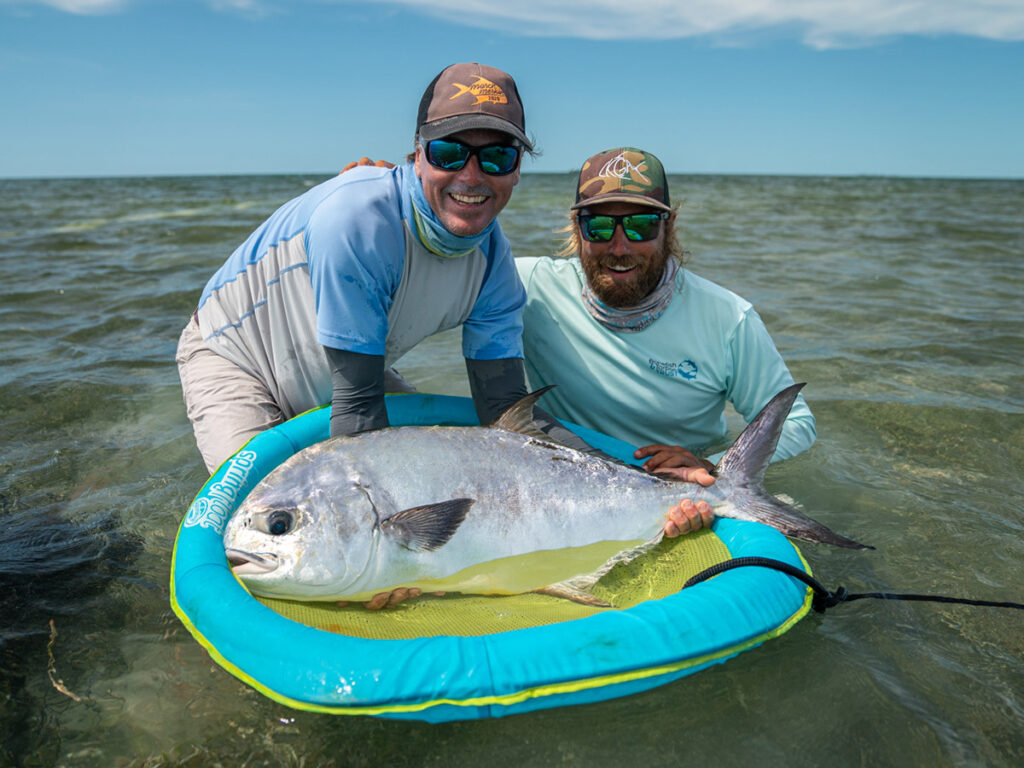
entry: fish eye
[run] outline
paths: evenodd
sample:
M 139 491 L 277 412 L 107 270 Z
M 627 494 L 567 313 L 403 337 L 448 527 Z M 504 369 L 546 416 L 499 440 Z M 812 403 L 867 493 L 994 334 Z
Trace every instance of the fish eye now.
M 267 532 L 275 536 L 283 535 L 289 532 L 293 527 L 294 519 L 292 512 L 287 510 L 275 510 L 267 516 Z

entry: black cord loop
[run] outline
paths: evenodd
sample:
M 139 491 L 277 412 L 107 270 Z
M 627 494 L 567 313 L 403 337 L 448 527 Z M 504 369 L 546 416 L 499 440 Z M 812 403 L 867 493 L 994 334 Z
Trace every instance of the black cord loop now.
M 801 581 L 813 590 L 812 607 L 816 612 L 822 613 L 827 609 L 844 602 L 865 598 L 871 598 L 889 600 L 922 601 L 961 604 L 975 606 L 1012 608 L 1024 610 L 1024 604 L 1013 602 L 990 601 L 921 594 L 873 593 L 850 593 L 842 585 L 833 592 L 829 591 L 819 582 L 804 571 L 784 562 L 764 557 L 743 557 L 728 560 L 710 567 L 690 578 L 684 585 L 684 589 L 704 581 L 721 573 L 735 568 L 753 566 L 765 567 L 780 571 Z

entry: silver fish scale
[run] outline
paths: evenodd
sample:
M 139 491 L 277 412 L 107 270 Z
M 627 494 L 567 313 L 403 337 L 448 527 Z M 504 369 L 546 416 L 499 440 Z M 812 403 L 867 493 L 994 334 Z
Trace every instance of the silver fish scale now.
M 400 427 L 323 444 L 328 454 L 349 453 L 357 479 L 372 490 L 384 490 L 394 506 L 378 510 L 384 518 L 403 509 L 459 498 L 475 499 L 474 505 L 450 543 L 455 545 L 459 539 L 482 536 L 501 551 L 498 556 L 566 546 L 578 546 L 604 540 L 651 539 L 659 530 L 668 507 L 680 500 L 683 489 L 700 487 L 666 481 L 579 452 L 506 431 L 475 428 L 441 427 L 429 429 Z

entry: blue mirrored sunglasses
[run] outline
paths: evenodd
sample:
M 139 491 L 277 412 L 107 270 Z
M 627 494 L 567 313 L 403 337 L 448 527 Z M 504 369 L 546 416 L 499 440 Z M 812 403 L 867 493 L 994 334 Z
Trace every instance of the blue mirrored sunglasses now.
M 481 171 L 486 174 L 497 176 L 507 175 L 516 169 L 520 154 L 520 147 L 514 145 L 497 143 L 480 146 L 473 146 L 451 139 L 435 139 L 427 142 L 424 146 L 425 155 L 431 165 L 443 170 L 455 172 L 461 170 L 472 156 L 476 155 Z

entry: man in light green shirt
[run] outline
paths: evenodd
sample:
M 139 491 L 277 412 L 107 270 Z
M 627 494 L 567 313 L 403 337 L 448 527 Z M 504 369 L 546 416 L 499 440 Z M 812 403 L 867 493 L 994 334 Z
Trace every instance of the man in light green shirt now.
M 635 455 L 649 472 L 670 470 L 674 477 L 707 486 L 715 482 L 709 472 L 721 454 L 704 455 L 709 448 L 723 447 L 727 436 L 725 406 L 728 401 L 748 422 L 793 379 L 756 311 L 743 298 L 683 268 L 666 177 L 659 159 L 647 152 L 629 147 L 604 151 L 590 158 L 581 169 L 564 258 L 517 258 L 516 266 L 528 294 L 523 316 L 525 365 L 531 388 L 558 385 L 544 396 L 543 408 L 552 415 L 640 446 Z M 800 395 L 787 418 L 773 460 L 787 458 L 808 449 L 816 437 L 813 415 Z M 707 526 L 713 516 L 709 506 L 685 501 L 671 511 L 665 532 L 672 535 Z
M 649 152 L 627 147 L 604 151 L 590 158 L 581 169 L 568 242 L 560 258 L 518 258 L 516 264 L 528 296 L 524 314 L 524 353 L 531 389 L 557 384 L 544 398 L 544 408 L 557 417 L 598 430 L 641 447 L 636 454 L 649 470 L 689 467 L 686 479 L 700 482 L 696 468 L 711 469 L 721 453 L 696 458 L 709 448 L 722 447 L 726 437 L 725 405 L 728 401 L 749 423 L 774 395 L 794 381 L 755 309 L 741 297 L 683 268 L 682 251 L 674 231 L 676 211 L 671 205 L 666 177 L 660 161 Z M 791 457 L 809 448 L 816 436 L 813 416 L 801 395 L 787 417 L 773 461 Z

